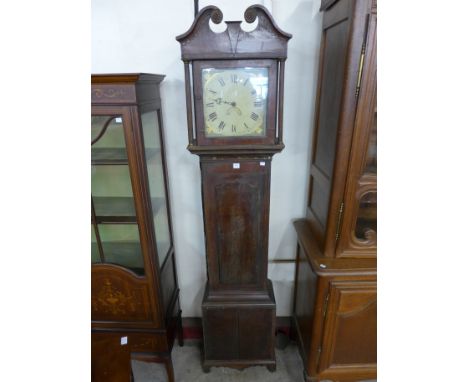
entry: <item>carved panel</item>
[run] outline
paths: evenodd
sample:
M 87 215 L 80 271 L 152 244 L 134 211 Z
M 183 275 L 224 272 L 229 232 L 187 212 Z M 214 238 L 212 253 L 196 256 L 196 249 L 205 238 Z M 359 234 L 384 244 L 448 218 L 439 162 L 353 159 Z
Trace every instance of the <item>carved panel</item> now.
M 375 282 L 353 282 L 332 282 L 329 302 L 326 318 L 322 348 L 322 358 L 320 364 L 320 369 L 349 367 L 353 365 L 375 365 L 377 354 L 377 294 Z
M 135 90 L 133 86 L 109 84 L 93 84 L 91 91 L 91 97 L 92 103 L 97 104 L 107 104 L 136 103 L 136 97 Z
M 356 214 L 356 218 L 354 234 L 352 238 L 353 242 L 366 246 L 377 246 L 377 193 L 374 189 L 370 191 L 367 191 L 361 194 L 359 198 L 358 210 Z
M 217 255 L 219 259 L 219 278 L 221 283 L 228 284 L 238 283 L 243 284 L 254 284 L 257 278 L 256 265 L 256 254 L 258 250 L 260 229 L 258 211 L 261 209 L 258 184 L 244 183 L 240 180 L 236 182 L 217 184 L 215 190 L 216 209 L 218 213 L 217 236 Z
M 134 278 L 130 274 L 126 277 L 121 276 L 125 271 L 119 272 L 119 275 L 108 272 L 98 272 L 93 269 L 92 276 L 92 285 L 91 304 L 92 310 L 91 315 L 93 321 L 147 321 L 151 320 L 150 300 L 146 283 L 142 283 L 131 279 Z
M 257 160 L 237 159 L 218 162 L 202 159 L 203 195 L 208 266 L 210 276 L 209 281 L 212 286 L 221 288 L 242 287 L 249 288 L 255 285 L 260 286 L 266 275 L 268 240 L 268 220 L 270 160 Z

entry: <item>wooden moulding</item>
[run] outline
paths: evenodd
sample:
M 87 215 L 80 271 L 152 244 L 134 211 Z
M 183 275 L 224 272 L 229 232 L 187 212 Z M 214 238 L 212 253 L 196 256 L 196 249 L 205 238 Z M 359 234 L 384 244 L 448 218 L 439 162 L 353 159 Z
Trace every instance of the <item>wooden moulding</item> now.
M 181 44 L 182 52 L 182 60 L 233 59 L 245 59 L 250 58 L 259 59 L 263 58 L 286 59 L 287 55 L 287 42 L 293 36 L 283 31 L 279 28 L 266 8 L 260 5 L 252 5 L 243 13 L 246 23 L 253 23 L 258 17 L 258 25 L 253 31 L 247 32 L 240 27 L 241 21 L 228 21 L 226 30 L 219 33 L 213 32 L 209 25 L 210 18 L 213 23 L 218 24 L 222 22 L 223 15 L 220 9 L 214 6 L 208 6 L 202 9 L 187 32 L 176 37 Z
M 317 274 L 323 276 L 342 273 L 349 275 L 354 272 L 356 272 L 360 274 L 377 275 L 377 260 L 374 258 L 350 259 L 340 259 L 325 257 L 323 253 L 318 246 L 315 239 L 313 237 L 308 221 L 305 219 L 300 219 L 294 222 L 294 226 L 297 234 L 299 244 L 304 250 L 310 265 Z
M 153 101 L 159 103 L 160 99 L 159 88 L 158 84 L 162 82 L 166 75 L 139 73 L 130 73 L 128 74 L 96 74 L 91 76 L 91 100 L 93 105 L 135 105 Z

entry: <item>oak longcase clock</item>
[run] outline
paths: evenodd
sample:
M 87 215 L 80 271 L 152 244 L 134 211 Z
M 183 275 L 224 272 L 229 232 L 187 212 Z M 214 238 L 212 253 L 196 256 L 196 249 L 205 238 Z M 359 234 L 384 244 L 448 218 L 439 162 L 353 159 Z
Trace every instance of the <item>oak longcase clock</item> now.
M 189 30 L 176 38 L 181 43 L 182 59 L 185 65 L 189 150 L 200 156 L 208 279 L 202 305 L 204 345 L 203 368 L 208 371 L 211 366 L 247 367 L 253 365 L 264 365 L 275 371 L 274 336 L 276 307 L 271 280 L 267 279 L 270 180 L 272 156 L 284 148 L 282 140 L 282 113 L 284 77 L 284 65 L 287 55 L 287 44 L 291 36 L 278 27 L 267 10 L 258 4 L 245 10 L 245 21 L 250 24 L 258 21 L 257 26 L 250 32 L 243 30 L 240 21 L 226 21 L 226 29 L 219 33 L 212 31 L 208 22 L 221 23 L 223 16 L 218 7 L 210 6 L 201 10 Z

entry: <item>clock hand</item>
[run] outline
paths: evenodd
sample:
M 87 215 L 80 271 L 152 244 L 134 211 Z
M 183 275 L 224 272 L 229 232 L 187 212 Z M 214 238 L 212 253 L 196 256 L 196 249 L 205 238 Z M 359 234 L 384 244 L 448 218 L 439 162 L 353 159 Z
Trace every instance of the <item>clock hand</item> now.
M 230 105 L 233 107 L 236 107 L 236 102 L 232 102 L 224 101 L 222 102 Z
M 212 98 L 211 100 L 218 104 L 218 105 L 222 103 L 231 105 L 232 107 L 236 107 L 236 102 L 230 102 L 223 100 L 220 96 L 219 98 L 215 98 L 215 99 Z

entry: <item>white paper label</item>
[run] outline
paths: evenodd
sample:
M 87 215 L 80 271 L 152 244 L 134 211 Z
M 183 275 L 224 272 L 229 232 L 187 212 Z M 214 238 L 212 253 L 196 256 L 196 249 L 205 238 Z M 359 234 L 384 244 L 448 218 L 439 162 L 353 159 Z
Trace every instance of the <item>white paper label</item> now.
M 128 337 L 126 335 L 125 337 L 121 337 L 121 345 L 126 345 L 128 341 Z
M 239 169 L 240 167 L 240 163 L 233 163 L 233 168 L 235 169 Z
M 120 117 L 116 117 L 115 119 L 116 123 L 122 123 L 122 118 Z
M 265 166 L 265 162 L 263 161 L 261 161 L 260 164 L 260 166 Z

